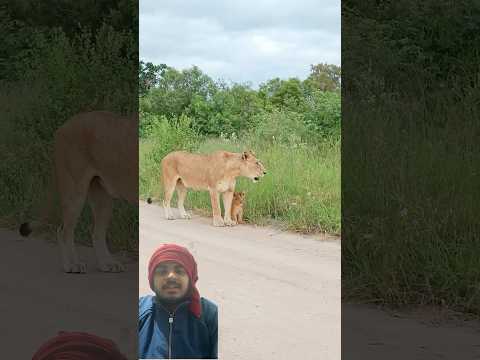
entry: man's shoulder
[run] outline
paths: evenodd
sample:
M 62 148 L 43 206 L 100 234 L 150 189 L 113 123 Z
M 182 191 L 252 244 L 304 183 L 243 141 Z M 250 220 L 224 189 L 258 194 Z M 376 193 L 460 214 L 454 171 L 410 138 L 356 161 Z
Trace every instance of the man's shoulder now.
M 214 316 L 217 316 L 218 310 L 218 306 L 213 302 L 212 301 L 202 297 L 201 300 L 202 310 L 205 315 L 206 318 L 210 318 Z
M 217 304 L 212 301 L 203 297 L 201 297 L 202 308 L 203 307 L 204 307 L 217 311 Z
M 151 308 L 154 301 L 154 296 L 152 295 L 147 295 L 139 298 L 139 309 L 140 313 L 143 311 L 145 311 Z
M 153 302 L 154 296 L 155 295 L 147 295 L 139 297 L 139 303 L 149 302 Z

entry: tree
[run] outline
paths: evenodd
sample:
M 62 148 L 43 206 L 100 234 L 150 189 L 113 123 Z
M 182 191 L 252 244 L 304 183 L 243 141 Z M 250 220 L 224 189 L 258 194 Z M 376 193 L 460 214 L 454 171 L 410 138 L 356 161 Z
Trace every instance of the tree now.
M 74 37 L 80 29 L 79 25 L 84 28 L 89 28 L 92 32 L 96 32 L 105 23 L 112 26 L 116 31 L 123 31 L 127 29 L 137 34 L 138 24 L 138 9 L 137 1 L 133 0 L 84 0 L 80 1 L 72 0 L 45 0 L 41 1 L 35 0 L 8 0 L 8 8 L 12 17 L 28 26 L 38 29 L 46 29 L 61 28 L 69 38 Z
M 305 80 L 306 86 L 323 91 L 339 91 L 341 87 L 341 67 L 333 64 L 321 63 L 316 65 L 311 65 L 311 69 L 309 77 Z
M 145 63 L 144 61 L 140 61 L 139 66 L 139 95 L 142 96 L 146 94 L 151 88 L 156 86 L 159 82 L 160 78 L 167 67 L 165 64 L 155 65 L 150 62 Z
M 274 78 L 266 83 L 261 85 L 259 91 L 259 96 L 264 102 L 264 106 L 266 106 L 268 102 L 277 107 L 284 107 L 297 108 L 301 104 L 303 99 L 302 88 L 302 84 L 300 80 L 296 78 L 291 78 L 287 80 L 282 80 L 278 78 Z
M 198 67 L 194 66 L 192 68 L 179 71 L 174 68 L 163 65 L 160 75 L 155 85 L 148 90 L 146 96 L 149 100 L 142 103 L 152 105 L 148 110 L 159 115 L 164 115 L 168 118 L 178 117 L 188 109 L 196 95 L 203 99 L 211 98 L 217 90 L 216 86 L 213 80 L 202 72 Z

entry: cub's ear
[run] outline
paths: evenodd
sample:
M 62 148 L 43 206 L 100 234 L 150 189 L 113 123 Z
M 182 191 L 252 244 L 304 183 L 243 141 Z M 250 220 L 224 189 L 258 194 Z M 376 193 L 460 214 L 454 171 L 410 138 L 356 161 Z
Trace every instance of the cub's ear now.
M 246 193 L 247 192 L 243 191 L 239 193 L 241 194 L 240 195 L 243 197 L 245 197 Z

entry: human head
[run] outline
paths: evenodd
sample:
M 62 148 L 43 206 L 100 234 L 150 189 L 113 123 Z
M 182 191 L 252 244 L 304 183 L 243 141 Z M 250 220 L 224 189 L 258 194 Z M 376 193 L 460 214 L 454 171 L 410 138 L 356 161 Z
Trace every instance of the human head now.
M 189 296 L 190 288 L 190 284 L 189 277 L 185 268 L 179 263 L 175 261 L 165 261 L 160 263 L 155 267 L 152 282 L 153 290 L 160 301 L 169 304 L 175 304 L 184 300 Z
M 156 294 L 159 300 L 169 303 L 176 303 L 188 299 L 191 301 L 190 308 L 193 314 L 199 317 L 201 312 L 200 300 L 200 296 L 196 287 L 196 283 L 198 278 L 196 261 L 186 247 L 174 244 L 164 244 L 155 251 L 150 259 L 148 266 L 148 276 L 150 287 Z

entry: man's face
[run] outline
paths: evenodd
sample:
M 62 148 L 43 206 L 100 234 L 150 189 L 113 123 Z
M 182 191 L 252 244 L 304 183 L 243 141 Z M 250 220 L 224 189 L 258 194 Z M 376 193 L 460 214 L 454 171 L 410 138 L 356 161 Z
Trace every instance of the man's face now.
M 183 266 L 173 261 L 167 261 L 159 264 L 155 269 L 153 279 L 153 283 L 156 295 L 160 301 L 172 304 L 177 303 L 184 300 L 189 290 L 189 277 Z

